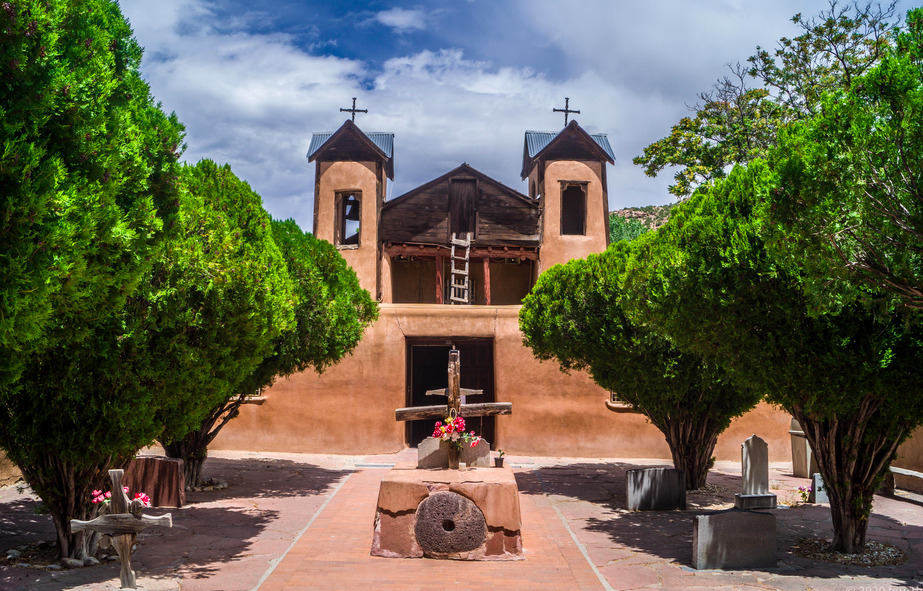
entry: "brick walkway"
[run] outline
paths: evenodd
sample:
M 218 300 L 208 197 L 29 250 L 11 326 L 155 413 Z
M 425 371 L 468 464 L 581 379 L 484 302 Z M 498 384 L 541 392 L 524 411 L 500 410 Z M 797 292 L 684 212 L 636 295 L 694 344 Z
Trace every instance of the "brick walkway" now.
M 367 469 L 351 475 L 261 586 L 259 591 L 286 591 L 320 589 L 429 591 L 454 587 L 475 591 L 502 587 L 520 590 L 596 590 L 605 588 L 545 496 L 525 494 L 521 496 L 523 542 L 526 560 L 513 562 L 483 562 L 391 559 L 369 556 L 378 488 L 386 469 Z
M 827 505 L 803 505 L 775 510 L 779 532 L 776 568 L 747 571 L 697 571 L 691 568 L 692 524 L 696 514 L 729 506 L 741 483 L 739 462 L 720 462 L 709 475 L 710 491 L 690 493 L 687 511 L 629 512 L 624 508 L 627 469 L 668 463 L 656 460 L 639 460 L 507 457 L 520 485 L 525 560 L 512 562 L 475 562 L 382 558 L 369 556 L 378 484 L 390 465 L 413 459 L 415 449 L 396 454 L 376 456 L 330 456 L 217 451 L 206 463 L 206 475 L 230 482 L 228 490 L 189 493 L 183 509 L 149 509 L 150 514 L 173 513 L 174 528 L 151 528 L 142 533 L 132 561 L 140 588 L 149 591 L 229 591 L 426 589 L 596 590 L 673 589 L 689 591 L 890 591 L 923 589 L 923 497 L 876 497 L 869 529 L 869 539 L 885 541 L 905 550 L 909 559 L 902 566 L 866 568 L 815 562 L 797 556 L 791 551 L 801 536 L 828 537 L 832 529 Z M 50 518 L 35 514 L 36 497 L 13 487 L 0 488 L 0 590 L 61 591 L 114 591 L 119 588 L 117 562 L 60 572 L 21 567 L 2 560 L 7 550 L 31 542 L 55 540 Z M 791 477 L 785 464 L 772 467 L 769 484 L 781 503 L 792 504 L 805 480 Z

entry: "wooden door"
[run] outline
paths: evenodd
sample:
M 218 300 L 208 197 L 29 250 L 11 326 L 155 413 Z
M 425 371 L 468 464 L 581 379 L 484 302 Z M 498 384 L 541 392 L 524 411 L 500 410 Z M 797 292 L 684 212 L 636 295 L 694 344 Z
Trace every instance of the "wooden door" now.
M 408 346 L 407 406 L 425 406 L 446 403 L 446 398 L 441 396 L 425 396 L 426 390 L 446 388 L 447 382 L 447 371 L 449 351 L 453 348 L 445 342 L 450 341 L 459 350 L 461 370 L 461 388 L 479 389 L 485 391 L 482 395 L 466 397 L 465 403 L 494 402 L 493 371 L 493 342 L 488 339 L 442 339 L 409 341 Z M 436 420 L 421 420 L 407 422 L 406 435 L 408 444 L 414 448 L 424 439 L 432 434 Z M 467 430 L 473 430 L 493 445 L 495 426 L 495 417 L 466 417 Z

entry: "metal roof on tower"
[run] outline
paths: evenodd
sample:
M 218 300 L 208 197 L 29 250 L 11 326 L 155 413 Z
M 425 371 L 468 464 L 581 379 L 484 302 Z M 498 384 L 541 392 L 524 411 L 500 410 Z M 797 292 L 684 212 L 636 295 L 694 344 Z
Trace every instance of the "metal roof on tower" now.
M 386 132 L 362 132 L 389 158 L 393 157 L 393 145 L 394 133 Z M 317 132 L 313 133 L 311 143 L 307 155 L 308 159 L 326 143 L 335 132 Z
M 560 134 L 558 132 L 525 131 L 525 139 L 529 157 L 533 158 L 555 138 Z M 615 156 L 607 137 L 607 134 L 589 134 L 592 139 L 603 149 L 608 156 L 614 160 Z

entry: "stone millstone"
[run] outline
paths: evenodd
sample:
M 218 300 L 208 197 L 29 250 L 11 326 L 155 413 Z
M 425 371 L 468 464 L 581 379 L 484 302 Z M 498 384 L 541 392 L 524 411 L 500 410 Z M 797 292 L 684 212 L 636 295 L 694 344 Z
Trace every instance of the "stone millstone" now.
M 472 501 L 461 495 L 451 492 L 444 491 L 434 493 L 420 503 L 416 512 L 415 534 L 417 542 L 425 554 L 441 555 L 474 551 L 486 541 L 487 527 L 483 513 Z

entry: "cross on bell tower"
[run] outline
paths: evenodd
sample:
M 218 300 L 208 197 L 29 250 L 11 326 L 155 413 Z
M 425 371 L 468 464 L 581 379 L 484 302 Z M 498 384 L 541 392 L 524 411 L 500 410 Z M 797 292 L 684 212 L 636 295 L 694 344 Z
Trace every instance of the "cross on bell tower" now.
M 340 108 L 340 112 L 350 112 L 352 116 L 352 121 L 355 122 L 355 116 L 357 112 L 368 113 L 368 109 L 356 109 L 356 104 L 357 98 L 352 96 L 352 108 L 346 109 L 348 108 Z
M 580 114 L 580 110 L 569 110 L 569 97 L 565 97 L 565 109 L 553 108 L 553 112 L 563 112 L 565 115 L 565 128 L 568 123 L 568 115 L 571 113 Z

